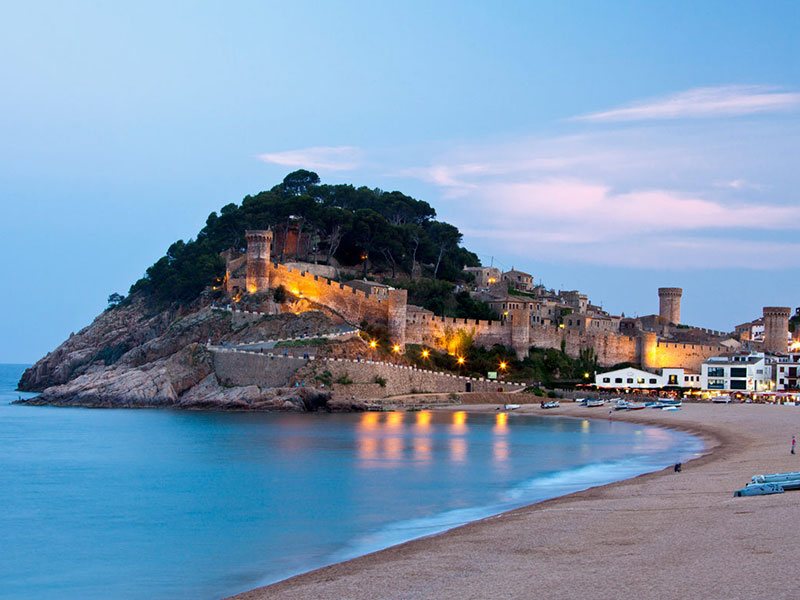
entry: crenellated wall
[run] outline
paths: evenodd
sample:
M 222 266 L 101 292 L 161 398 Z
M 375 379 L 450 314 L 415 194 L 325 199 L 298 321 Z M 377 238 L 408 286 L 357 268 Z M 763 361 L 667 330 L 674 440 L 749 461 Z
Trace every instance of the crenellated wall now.
M 261 266 L 264 244 L 262 232 L 249 232 L 248 290 L 253 282 L 268 283 L 270 289 L 282 285 L 293 294 L 330 308 L 354 326 L 363 322 L 387 324 L 391 341 L 402 346 L 409 343 L 440 347 L 448 331 L 464 330 L 474 336 L 475 343 L 485 346 L 500 344 L 512 347 L 521 358 L 527 355 L 529 347 L 561 349 L 574 358 L 585 348 L 593 348 L 600 365 L 608 366 L 624 362 L 640 363 L 644 368 L 682 367 L 697 372 L 701 363 L 709 357 L 726 353 L 730 350 L 724 346 L 660 341 L 654 332 L 640 331 L 635 337 L 612 331 L 585 331 L 540 324 L 531 324 L 530 309 L 526 308 L 510 310 L 507 318 L 502 321 L 491 321 L 434 316 L 426 311 L 408 311 L 407 290 L 397 289 L 389 290 L 387 297 L 379 298 L 359 289 L 274 262 L 269 262 L 266 274 L 249 263 L 254 262 Z M 670 304 L 672 320 L 678 321 L 680 292 L 678 288 L 659 289 L 660 295 L 676 301 Z M 229 259 L 228 278 L 229 290 L 240 282 L 231 278 L 232 271 L 241 266 L 241 259 Z

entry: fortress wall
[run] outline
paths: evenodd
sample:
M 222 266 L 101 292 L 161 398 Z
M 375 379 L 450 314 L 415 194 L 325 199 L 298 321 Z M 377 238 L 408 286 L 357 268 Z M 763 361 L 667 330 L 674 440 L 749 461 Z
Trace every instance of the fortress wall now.
M 363 320 L 389 324 L 387 301 L 369 297 L 365 292 L 308 272 L 298 271 L 276 263 L 271 263 L 270 270 L 270 287 L 274 288 L 282 284 L 290 292 L 296 295 L 301 294 L 310 300 L 327 306 L 338 312 L 346 320 L 352 324 L 357 325 Z
M 398 365 L 365 361 L 359 362 L 344 361 L 320 361 L 313 365 L 318 374 L 326 370 L 330 372 L 334 381 L 333 389 L 336 395 L 348 397 L 352 395 L 358 398 L 370 397 L 378 398 L 422 392 L 433 393 L 454 393 L 465 392 L 469 381 L 472 391 L 481 392 L 491 392 L 517 390 L 522 386 L 464 377 L 429 371 Z M 336 380 L 345 375 L 354 382 L 350 384 L 336 384 Z M 375 382 L 376 377 L 386 379 L 385 388 Z
M 701 364 L 710 357 L 729 353 L 730 349 L 724 346 L 669 342 L 659 341 L 656 347 L 654 367 L 658 368 L 675 367 L 682 368 L 696 373 L 700 372 Z
M 432 347 L 441 347 L 440 341 L 444 336 L 447 329 L 455 331 L 461 329 L 474 333 L 476 343 L 485 346 L 491 346 L 495 344 L 511 345 L 511 326 L 499 321 L 491 321 L 446 317 L 439 317 L 422 314 L 416 314 L 406 320 L 406 339 L 407 343 L 423 344 Z
M 271 357 L 264 355 L 248 352 L 222 351 L 212 351 L 213 365 L 215 374 L 222 386 L 245 386 L 256 385 L 262 387 L 285 387 L 290 385 L 296 372 L 308 363 L 306 359 L 298 358 Z

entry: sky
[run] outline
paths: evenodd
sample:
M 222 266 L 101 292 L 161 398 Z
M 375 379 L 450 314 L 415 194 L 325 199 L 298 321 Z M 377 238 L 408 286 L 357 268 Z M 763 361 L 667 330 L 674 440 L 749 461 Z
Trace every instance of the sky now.
M 124 292 L 176 240 L 194 237 L 211 211 L 273 186 L 297 167 L 315 170 L 325 183 L 350 183 L 400 191 L 429 202 L 441 218 L 464 231 L 464 244 L 486 264 L 526 270 L 550 288 L 581 289 L 610 312 L 629 316 L 656 313 L 658 286 L 683 287 L 682 318 L 687 323 L 723 330 L 758 316 L 763 305 L 800 306 L 800 176 L 797 159 L 800 142 L 800 2 L 681 1 L 409 2 L 5 2 L 0 5 L 0 248 L 0 362 L 33 362 L 104 310 L 109 293 Z

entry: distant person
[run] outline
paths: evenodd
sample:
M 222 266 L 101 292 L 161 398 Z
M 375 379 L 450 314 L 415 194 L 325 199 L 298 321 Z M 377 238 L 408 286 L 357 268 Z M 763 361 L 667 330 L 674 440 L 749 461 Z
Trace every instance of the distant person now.
M 795 454 L 796 442 L 796 438 L 794 434 L 792 437 L 791 444 L 791 448 L 790 453 L 794 455 Z

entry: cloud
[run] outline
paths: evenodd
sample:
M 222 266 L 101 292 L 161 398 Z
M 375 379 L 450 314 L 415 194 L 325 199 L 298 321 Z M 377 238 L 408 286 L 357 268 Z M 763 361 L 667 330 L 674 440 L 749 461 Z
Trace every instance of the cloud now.
M 294 168 L 303 168 L 322 171 L 345 171 L 357 169 L 361 164 L 362 153 L 360 149 L 352 146 L 320 146 L 294 150 L 260 154 L 257 158 L 263 162 Z
M 736 116 L 779 111 L 790 110 L 800 106 L 800 93 L 782 91 L 778 88 L 763 86 L 730 85 L 726 86 L 696 88 L 659 98 L 634 103 L 621 107 L 574 117 L 572 120 L 590 122 L 612 122 Z
M 758 269 L 795 268 L 800 228 L 800 202 L 796 201 L 797 178 L 791 162 L 800 133 L 797 123 L 742 120 L 723 124 L 716 121 L 653 124 L 564 135 L 515 138 L 437 150 L 439 155 L 403 170 L 403 175 L 432 186 L 440 217 L 454 223 L 464 232 L 468 246 L 522 265 L 544 261 L 556 264 L 577 263 L 663 269 L 739 268 Z M 767 186 L 752 181 L 770 181 Z

